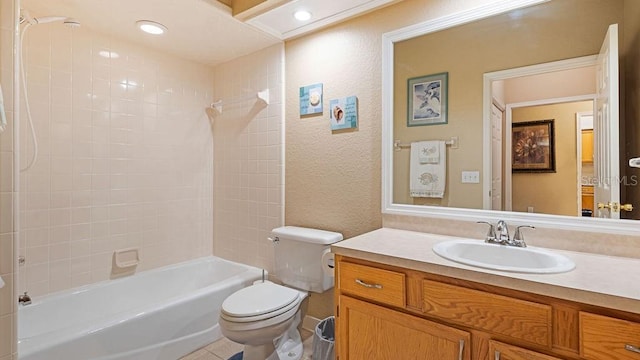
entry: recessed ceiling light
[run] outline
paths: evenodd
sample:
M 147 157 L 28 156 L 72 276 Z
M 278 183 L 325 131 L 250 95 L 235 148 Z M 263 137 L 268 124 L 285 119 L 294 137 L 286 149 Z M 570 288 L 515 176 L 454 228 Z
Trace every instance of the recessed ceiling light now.
M 294 13 L 294 17 L 298 20 L 301 21 L 306 21 L 310 19 L 312 14 L 308 11 L 304 10 L 299 10 Z
M 167 27 L 159 23 L 153 21 L 147 20 L 140 20 L 136 22 L 136 24 L 141 30 L 147 33 L 155 35 L 159 35 L 164 33 L 168 31 Z

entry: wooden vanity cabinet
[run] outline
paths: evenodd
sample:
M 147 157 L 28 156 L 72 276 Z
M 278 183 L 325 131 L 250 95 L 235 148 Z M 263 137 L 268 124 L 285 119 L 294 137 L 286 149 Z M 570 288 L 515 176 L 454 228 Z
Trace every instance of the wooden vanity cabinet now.
M 464 280 L 336 255 L 336 354 L 338 360 L 385 360 L 389 359 L 486 360 L 640 360 L 640 353 L 632 351 L 640 346 L 640 314 L 633 314 Z

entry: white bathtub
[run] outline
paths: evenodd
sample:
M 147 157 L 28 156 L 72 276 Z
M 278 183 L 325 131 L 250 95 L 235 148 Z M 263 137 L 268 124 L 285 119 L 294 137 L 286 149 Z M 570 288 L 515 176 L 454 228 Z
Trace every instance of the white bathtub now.
M 46 296 L 35 300 L 31 305 L 19 306 L 18 316 L 19 360 L 72 360 L 159 359 L 174 360 L 211 342 L 221 338 L 218 321 L 221 304 L 228 295 L 262 277 L 260 269 L 212 257 L 208 257 L 144 272 L 125 278 L 103 282 Z

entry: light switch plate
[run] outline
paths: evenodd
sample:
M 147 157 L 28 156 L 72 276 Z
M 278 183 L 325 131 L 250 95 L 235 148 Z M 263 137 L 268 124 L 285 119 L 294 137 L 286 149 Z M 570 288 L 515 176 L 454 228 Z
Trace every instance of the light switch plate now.
M 479 171 L 462 171 L 462 183 L 474 183 L 476 184 L 480 182 L 479 173 Z

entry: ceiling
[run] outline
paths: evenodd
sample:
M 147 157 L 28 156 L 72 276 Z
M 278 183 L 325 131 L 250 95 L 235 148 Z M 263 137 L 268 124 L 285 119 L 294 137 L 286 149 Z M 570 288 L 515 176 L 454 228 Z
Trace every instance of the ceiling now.
M 85 27 L 95 31 L 105 33 L 201 63 L 209 65 L 216 65 L 259 50 L 278 43 L 284 39 L 299 35 L 399 0 L 294 0 L 251 18 L 253 25 L 242 22 L 233 17 L 231 8 L 215 0 L 22 0 L 22 8 L 28 10 L 32 16 L 63 16 L 76 18 Z M 137 20 L 153 20 L 166 26 L 169 30 L 165 35 L 157 36 L 142 33 L 134 25 Z M 289 20 L 296 4 L 302 5 L 317 16 L 303 25 Z

